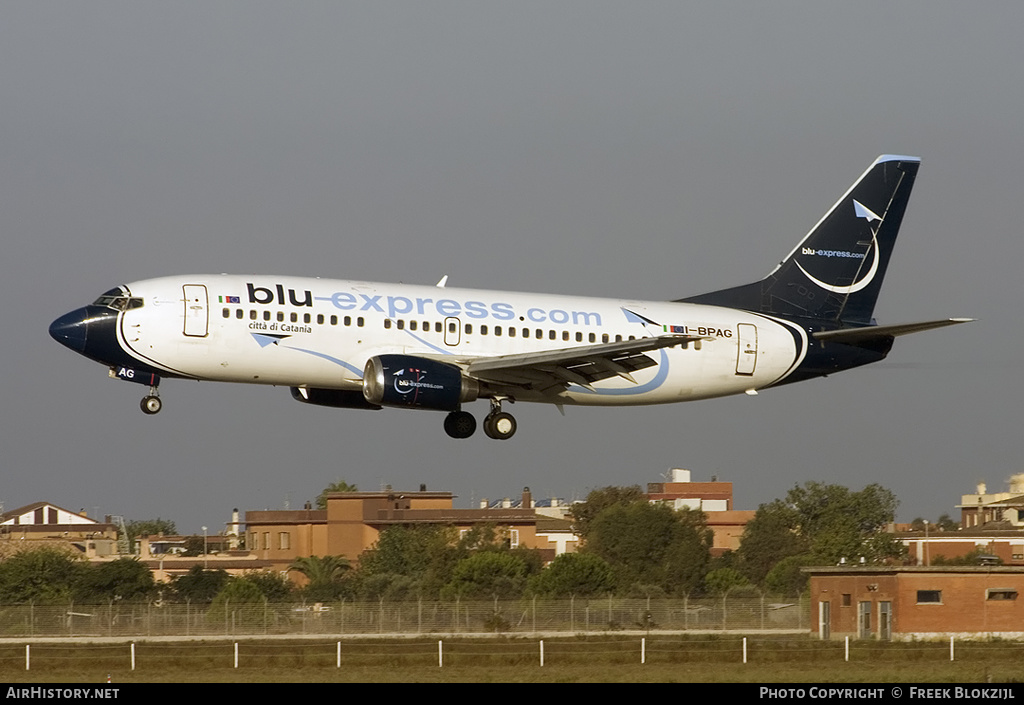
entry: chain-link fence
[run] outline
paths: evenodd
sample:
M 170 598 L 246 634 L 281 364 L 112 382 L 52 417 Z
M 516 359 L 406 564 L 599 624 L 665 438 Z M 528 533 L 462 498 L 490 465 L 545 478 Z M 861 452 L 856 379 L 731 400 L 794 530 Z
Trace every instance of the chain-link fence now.
M 810 630 L 808 598 L 786 601 L 765 597 L 728 597 L 692 599 L 630 599 L 610 598 L 549 600 L 545 599 L 458 601 L 349 602 L 307 604 L 257 603 L 205 605 L 179 604 L 128 604 L 117 602 L 99 605 L 0 605 L 0 637 L 258 636 L 263 635 L 478 634 L 584 633 L 632 630 L 671 631 L 767 630 L 796 632 Z

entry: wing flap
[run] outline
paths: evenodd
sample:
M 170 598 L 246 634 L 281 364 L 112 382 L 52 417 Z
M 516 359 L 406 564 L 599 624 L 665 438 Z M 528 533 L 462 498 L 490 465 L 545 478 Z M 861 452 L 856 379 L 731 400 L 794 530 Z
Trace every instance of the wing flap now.
M 467 374 L 485 381 L 546 389 L 557 386 L 564 387 L 574 383 L 586 387 L 603 380 L 617 376 L 636 384 L 633 373 L 657 365 L 656 361 L 644 353 L 654 350 L 688 344 L 706 338 L 702 336 L 672 334 L 660 336 L 556 350 L 472 359 L 464 363 Z

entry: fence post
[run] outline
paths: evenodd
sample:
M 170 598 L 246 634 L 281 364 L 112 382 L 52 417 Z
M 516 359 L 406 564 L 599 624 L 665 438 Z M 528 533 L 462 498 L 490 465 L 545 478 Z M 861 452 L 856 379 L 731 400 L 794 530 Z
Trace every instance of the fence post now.
M 131 670 L 134 671 L 136 666 L 135 649 L 135 644 L 133 641 L 131 644 Z
M 439 667 L 443 667 L 443 641 L 439 639 L 438 644 L 438 655 Z
M 747 662 L 747 637 L 743 637 L 743 663 L 746 664 Z
M 643 666 L 646 662 L 646 638 L 642 636 L 641 643 L 641 663 Z
M 341 663 L 341 642 L 340 639 L 337 643 L 336 652 L 336 667 L 340 669 Z
M 848 635 L 845 638 L 845 661 L 848 662 L 849 660 L 849 645 L 850 639 Z
M 25 651 L 25 670 L 28 671 L 30 670 L 30 644 L 26 644 Z
M 543 667 L 544 665 L 544 641 L 540 639 L 539 647 L 540 645 L 540 666 Z
M 238 667 L 239 654 L 238 651 L 238 642 L 234 642 L 234 668 L 237 669 Z
M 954 638 L 952 635 L 950 638 L 950 662 L 954 661 Z

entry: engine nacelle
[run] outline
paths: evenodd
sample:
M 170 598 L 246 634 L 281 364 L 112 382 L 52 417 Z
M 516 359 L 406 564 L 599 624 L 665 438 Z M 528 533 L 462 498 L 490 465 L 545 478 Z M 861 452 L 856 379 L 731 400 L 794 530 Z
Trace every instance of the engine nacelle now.
M 369 358 L 364 369 L 363 392 L 365 400 L 371 404 L 386 406 L 420 408 L 450 411 L 457 409 L 461 403 L 475 400 L 479 395 L 479 386 L 475 380 L 465 377 L 459 367 L 415 356 L 388 354 Z
M 314 388 L 302 388 L 290 387 L 292 397 L 296 400 L 304 403 L 328 407 L 379 410 L 381 406 L 368 403 L 361 391 Z

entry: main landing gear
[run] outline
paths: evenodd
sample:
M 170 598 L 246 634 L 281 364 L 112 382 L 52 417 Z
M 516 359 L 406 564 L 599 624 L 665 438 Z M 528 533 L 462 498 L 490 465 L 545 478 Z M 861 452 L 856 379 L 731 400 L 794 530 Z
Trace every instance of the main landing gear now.
M 491 398 L 491 410 L 482 423 L 484 432 L 490 439 L 505 440 L 511 438 L 517 430 L 517 423 L 514 416 L 501 410 L 502 402 L 506 399 L 498 398 Z M 475 418 L 468 412 L 458 410 L 452 412 L 445 418 L 444 427 L 446 432 L 450 437 L 459 439 L 468 438 L 475 432 L 477 425 Z

